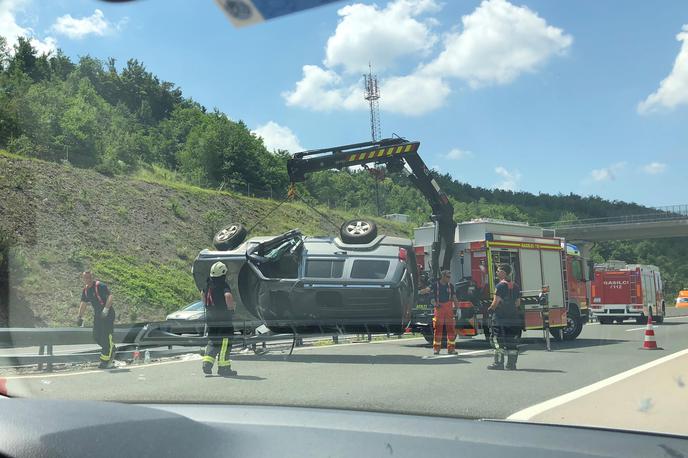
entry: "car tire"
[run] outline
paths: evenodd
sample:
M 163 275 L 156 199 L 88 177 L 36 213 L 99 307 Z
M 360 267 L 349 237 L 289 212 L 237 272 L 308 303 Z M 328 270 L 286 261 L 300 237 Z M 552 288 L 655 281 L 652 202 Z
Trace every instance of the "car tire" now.
M 345 243 L 356 244 L 362 244 L 369 243 L 377 237 L 378 232 L 376 224 L 374 222 L 365 220 L 350 220 L 343 224 L 340 229 L 340 237 Z
M 246 227 L 239 223 L 234 223 L 225 227 L 216 233 L 213 240 L 213 244 L 216 249 L 223 251 L 230 250 L 237 247 L 245 240 L 247 233 Z

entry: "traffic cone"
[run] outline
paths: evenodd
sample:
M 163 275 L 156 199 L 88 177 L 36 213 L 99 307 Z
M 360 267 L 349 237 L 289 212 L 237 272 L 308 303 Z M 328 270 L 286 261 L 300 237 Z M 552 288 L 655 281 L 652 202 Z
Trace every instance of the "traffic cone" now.
M 662 350 L 662 348 L 657 346 L 655 339 L 655 335 L 654 330 L 652 324 L 652 317 L 650 314 L 648 317 L 648 322 L 647 327 L 645 331 L 645 335 L 643 345 L 640 349 L 647 350 Z

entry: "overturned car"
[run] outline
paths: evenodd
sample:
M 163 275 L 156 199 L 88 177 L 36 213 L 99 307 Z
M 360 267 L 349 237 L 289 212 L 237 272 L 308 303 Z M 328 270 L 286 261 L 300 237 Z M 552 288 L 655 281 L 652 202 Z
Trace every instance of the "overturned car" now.
M 217 234 L 214 241 L 215 250 L 202 250 L 194 261 L 192 270 L 195 282 L 199 290 L 205 289 L 211 265 L 219 260 L 228 267 L 227 279 L 237 304 L 235 319 L 259 321 L 275 332 L 321 333 L 338 332 L 356 333 L 379 332 L 402 333 L 410 320 L 416 292 L 416 265 L 412 241 L 408 239 L 377 234 L 375 224 L 367 221 L 349 221 L 342 226 L 339 237 L 308 237 L 295 229 L 275 237 L 255 237 L 245 240 L 246 230 L 239 224 L 230 225 Z

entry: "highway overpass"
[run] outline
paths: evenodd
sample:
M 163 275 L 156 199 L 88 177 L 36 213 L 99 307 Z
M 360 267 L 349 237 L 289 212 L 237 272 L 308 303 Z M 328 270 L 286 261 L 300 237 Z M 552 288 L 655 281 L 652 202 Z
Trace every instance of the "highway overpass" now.
M 542 227 L 553 228 L 557 236 L 564 237 L 571 242 L 592 242 L 612 240 L 637 240 L 680 237 L 688 237 L 688 205 L 678 205 L 669 207 L 658 207 L 644 214 L 628 215 L 604 218 L 587 219 L 574 221 L 563 221 L 547 223 L 541 223 Z

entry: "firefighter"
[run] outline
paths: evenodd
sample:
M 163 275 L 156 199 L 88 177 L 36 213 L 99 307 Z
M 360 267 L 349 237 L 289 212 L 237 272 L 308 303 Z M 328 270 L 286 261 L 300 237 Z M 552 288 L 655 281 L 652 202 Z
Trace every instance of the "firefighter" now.
M 224 263 L 218 261 L 212 265 L 206 288 L 203 292 L 203 300 L 205 307 L 206 325 L 208 340 L 204 355 L 202 359 L 203 363 L 202 367 L 204 374 L 210 375 L 216 359 L 218 366 L 218 376 L 233 376 L 238 373 L 231 369 L 230 353 L 231 349 L 231 341 L 234 331 L 232 322 L 235 305 L 229 286 L 226 281 L 227 268 Z
M 99 368 L 103 369 L 112 367 L 116 350 L 113 340 L 113 332 L 115 317 L 115 312 L 112 306 L 113 297 L 106 284 L 95 279 L 93 275 L 90 271 L 86 271 L 81 274 L 84 287 L 82 291 L 81 299 L 77 321 L 77 325 L 82 327 L 84 313 L 89 302 L 92 306 L 94 315 L 93 328 L 93 336 L 95 341 L 101 348 L 100 361 Z
M 509 280 L 512 272 L 511 267 L 507 264 L 502 264 L 498 267 L 497 274 L 499 279 L 492 304 L 488 307 L 488 311 L 491 315 L 491 340 L 494 351 L 494 362 L 487 368 L 491 370 L 516 370 L 516 364 L 518 357 L 518 341 L 520 337 L 522 325 L 519 312 L 521 291 L 518 284 Z M 506 354 L 507 360 L 505 367 L 504 360 Z
M 455 323 L 456 297 L 454 287 L 451 283 L 451 273 L 447 270 L 443 270 L 439 280 L 434 282 L 431 288 L 426 288 L 420 292 L 431 292 L 432 296 L 431 303 L 434 308 L 434 314 L 433 323 L 434 327 L 433 344 L 434 355 L 440 354 L 443 332 L 446 328 L 447 346 L 447 353 L 451 355 L 457 354 L 455 347 L 455 340 L 456 336 Z

